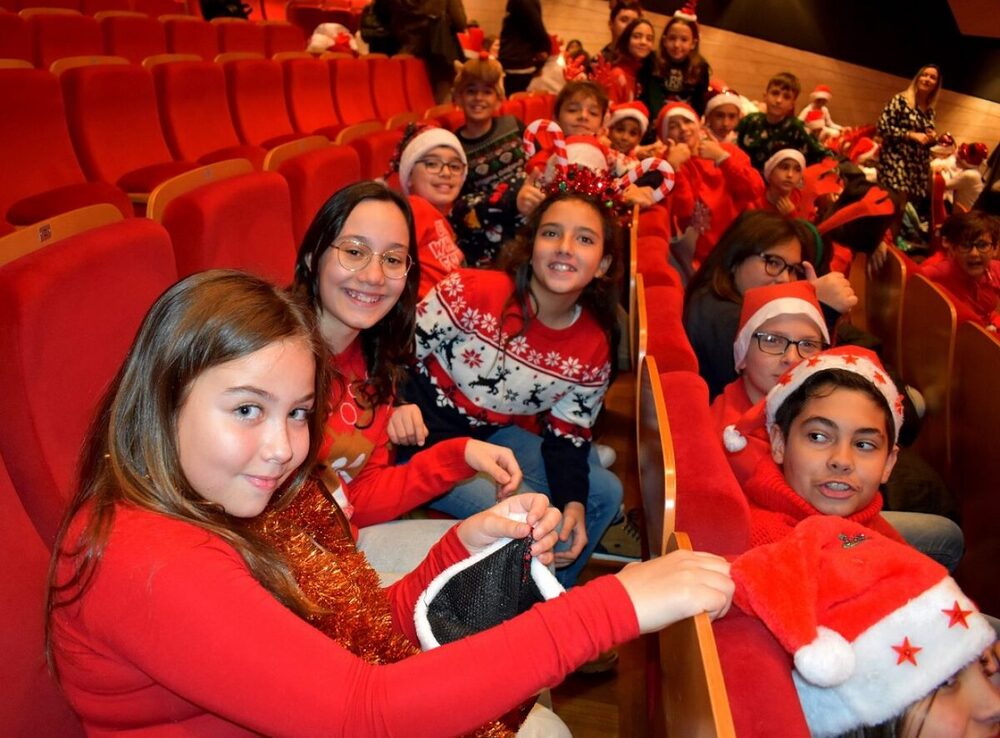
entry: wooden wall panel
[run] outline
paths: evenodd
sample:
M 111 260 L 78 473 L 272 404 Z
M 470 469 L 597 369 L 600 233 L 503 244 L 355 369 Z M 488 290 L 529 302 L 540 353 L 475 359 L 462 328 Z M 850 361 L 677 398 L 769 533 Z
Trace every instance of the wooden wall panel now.
M 784 70 L 793 71 L 802 80 L 803 92 L 798 105 L 799 109 L 808 102 L 808 92 L 818 83 L 831 85 L 834 97 L 830 107 L 834 120 L 841 125 L 874 123 L 881 109 L 891 96 L 905 88 L 909 80 L 808 52 L 702 25 L 702 52 L 712 65 L 713 74 L 752 99 L 761 99 L 767 81 L 773 73 Z M 992 149 L 1000 136 L 1000 105 L 980 98 L 949 92 L 946 88 L 939 97 L 937 115 L 939 131 L 949 131 L 960 141 L 983 141 Z M 603 0 L 542 0 L 544 21 L 551 34 L 555 33 L 564 41 L 578 37 L 592 54 L 608 41 L 608 4 Z M 478 19 L 487 34 L 499 33 L 503 14 L 503 0 L 464 0 L 468 17 Z M 666 23 L 666 16 L 649 14 L 659 35 Z

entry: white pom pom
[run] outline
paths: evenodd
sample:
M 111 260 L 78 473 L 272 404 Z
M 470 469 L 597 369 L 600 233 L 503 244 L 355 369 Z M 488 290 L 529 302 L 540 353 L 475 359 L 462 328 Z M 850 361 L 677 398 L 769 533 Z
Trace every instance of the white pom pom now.
M 737 430 L 735 425 L 729 425 L 724 429 L 723 436 L 724 445 L 728 452 L 735 453 L 741 451 L 747 446 L 747 439 Z
M 795 666 L 801 676 L 810 682 L 821 687 L 831 687 L 841 684 L 852 676 L 855 666 L 855 656 L 853 648 L 838 632 L 819 625 L 815 640 L 795 652 L 794 657 Z

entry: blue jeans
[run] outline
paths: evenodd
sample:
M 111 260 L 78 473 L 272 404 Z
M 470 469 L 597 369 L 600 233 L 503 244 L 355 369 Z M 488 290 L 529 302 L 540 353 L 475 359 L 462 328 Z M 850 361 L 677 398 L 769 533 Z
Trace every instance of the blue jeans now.
M 881 515 L 910 545 L 941 564 L 951 573 L 955 572 L 964 552 L 964 536 L 959 526 L 951 520 L 943 516 L 924 513 L 893 511 L 883 511 Z
M 556 571 L 556 577 L 563 586 L 568 588 L 574 584 L 607 528 L 618 512 L 623 499 L 623 489 L 620 480 L 611 472 L 600 465 L 595 449 L 592 446 L 589 459 L 589 492 L 585 505 L 585 525 L 588 541 L 580 556 L 571 564 Z M 497 431 L 483 440 L 512 449 L 523 473 L 523 479 L 519 492 L 536 491 L 551 496 L 541 453 L 542 437 L 516 426 L 508 426 Z M 461 520 L 496 504 L 496 485 L 492 479 L 481 474 L 458 485 L 449 493 L 431 502 L 429 506 Z M 555 550 L 564 550 L 570 547 L 571 541 L 557 543 Z

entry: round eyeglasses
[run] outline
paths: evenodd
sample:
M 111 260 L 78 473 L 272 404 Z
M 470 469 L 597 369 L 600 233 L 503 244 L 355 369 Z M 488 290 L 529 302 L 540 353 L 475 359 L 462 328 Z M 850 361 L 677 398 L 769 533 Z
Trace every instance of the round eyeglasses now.
M 433 175 L 441 174 L 445 169 L 451 174 L 455 176 L 460 176 L 466 171 L 466 165 L 460 161 L 452 161 L 446 162 L 440 159 L 432 158 L 418 160 L 418 162 L 424 166 L 427 172 Z
M 995 241 L 984 239 L 979 239 L 973 242 L 965 242 L 955 245 L 956 250 L 964 254 L 970 253 L 974 249 L 981 253 L 988 253 L 994 249 L 996 245 Z
M 777 356 L 784 355 L 790 346 L 794 345 L 800 358 L 805 359 L 813 356 L 829 347 L 822 342 L 811 339 L 802 339 L 795 341 L 783 336 L 764 332 L 756 332 L 751 335 L 756 341 L 759 349 L 764 353 Z
M 805 275 L 805 271 L 801 264 L 796 264 L 790 263 L 782 257 L 774 254 L 762 253 L 757 255 L 763 262 L 766 274 L 773 277 L 779 277 L 787 270 L 794 279 L 803 279 Z
M 367 267 L 374 256 L 378 259 L 384 276 L 390 279 L 401 279 L 405 277 L 412 265 L 412 258 L 409 254 L 397 249 L 386 251 L 377 255 L 365 243 L 352 239 L 346 239 L 335 242 L 331 247 L 337 252 L 338 261 L 343 268 L 353 272 L 361 271 Z

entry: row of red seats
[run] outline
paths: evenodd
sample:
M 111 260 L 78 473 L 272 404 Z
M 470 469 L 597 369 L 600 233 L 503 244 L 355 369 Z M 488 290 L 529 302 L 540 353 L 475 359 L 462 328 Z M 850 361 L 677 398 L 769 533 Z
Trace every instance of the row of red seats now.
M 103 12 L 96 18 L 67 11 L 62 13 L 26 13 L 27 19 L 18 14 L 0 12 L 0 58 L 25 60 L 40 68 L 47 68 L 56 60 L 68 57 L 110 54 L 124 57 L 135 63 L 141 63 L 146 57 L 168 53 L 196 54 L 203 59 L 212 60 L 220 53 L 247 52 L 269 57 L 282 52 L 302 52 L 305 48 L 305 37 L 301 28 L 285 22 L 254 23 L 230 19 L 207 22 L 191 16 L 168 15 L 158 19 L 144 14 L 121 11 Z
M 136 11 L 155 17 L 166 14 L 189 14 L 186 3 L 181 0 L 0 0 L 0 9 L 12 12 L 38 8 L 47 10 L 56 9 L 71 10 L 91 15 L 104 11 Z

